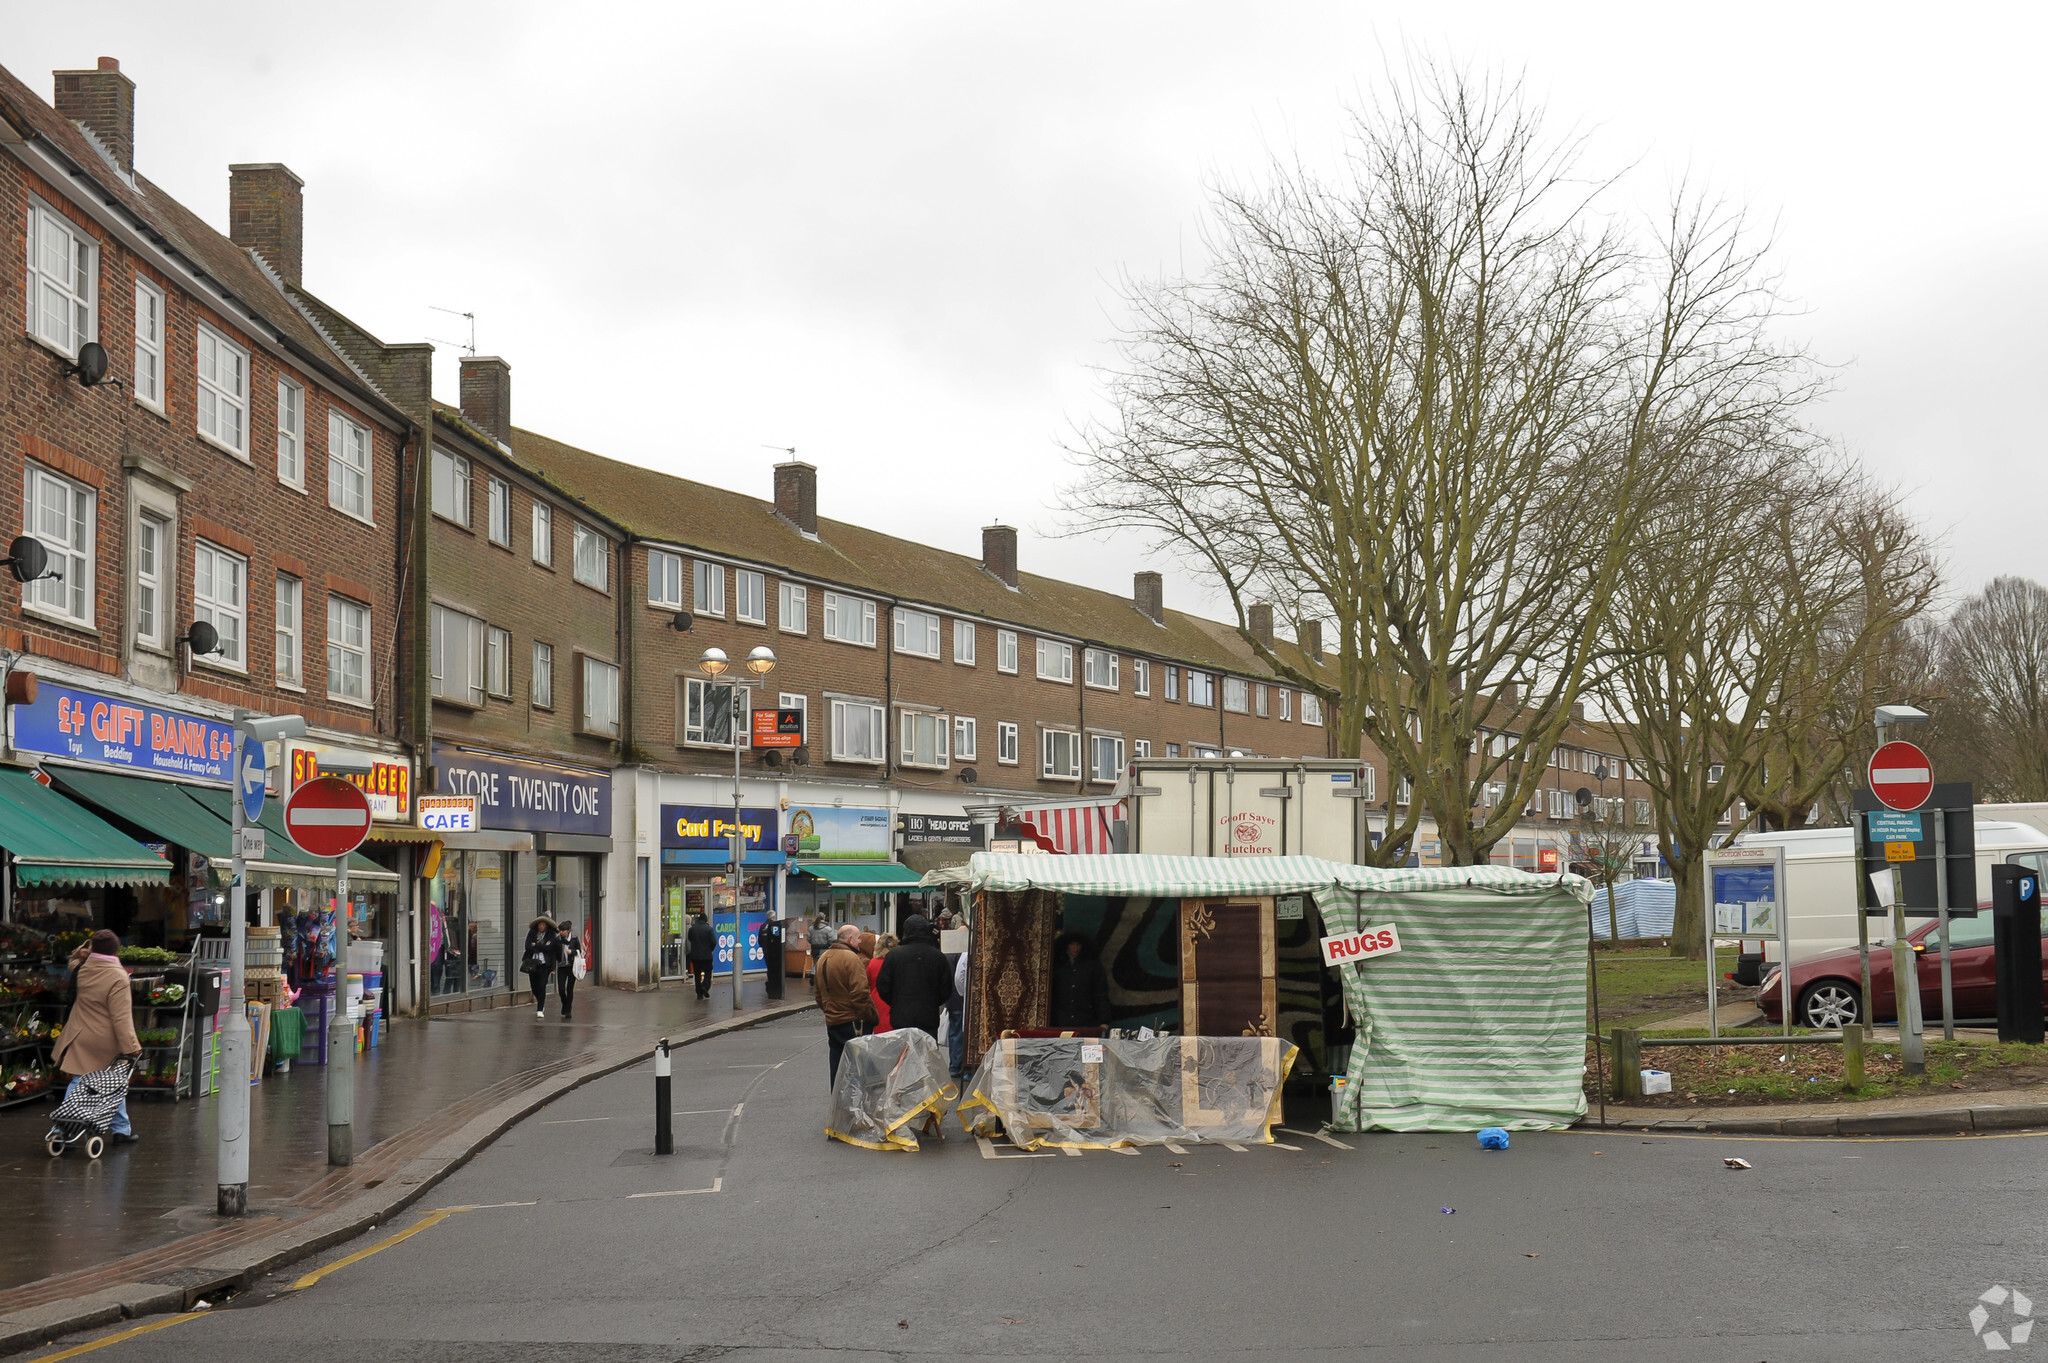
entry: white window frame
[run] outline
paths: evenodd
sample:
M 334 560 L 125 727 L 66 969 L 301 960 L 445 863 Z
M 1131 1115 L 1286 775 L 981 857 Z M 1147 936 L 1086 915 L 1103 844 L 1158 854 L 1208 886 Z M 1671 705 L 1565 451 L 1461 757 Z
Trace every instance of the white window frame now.
M 1088 762 L 1088 779 L 1091 784 L 1113 784 L 1121 778 L 1125 762 L 1126 741 L 1120 736 L 1093 734 L 1088 736 L 1085 755 Z M 1106 752 L 1113 760 L 1105 775 L 1101 759 Z
M 530 521 L 530 558 L 536 564 L 550 568 L 554 566 L 553 551 L 554 543 L 551 505 L 536 497 L 532 506 Z
M 1133 695 L 1143 697 L 1149 697 L 1151 692 L 1150 676 L 1151 670 L 1149 661 L 1145 659 L 1133 659 Z
M 1135 759 L 1145 759 L 1151 757 L 1151 744 L 1149 740 L 1139 739 L 1132 742 L 1132 754 Z
M 1173 742 L 1168 742 L 1165 746 L 1166 749 L 1165 756 L 1169 759 L 1177 758 L 1181 756 L 1181 745 Z
M 723 618 L 726 613 L 726 582 L 724 565 L 697 558 L 692 563 L 693 610 L 700 616 Z
M 735 568 L 733 572 L 733 617 L 735 622 L 766 625 L 765 588 L 765 575 L 757 571 Z
M 908 768 L 943 770 L 949 766 L 948 748 L 950 733 L 949 716 L 936 712 L 900 709 L 897 713 L 899 751 L 899 765 Z M 919 744 L 929 738 L 929 745 L 920 753 Z
M 805 584 L 783 581 L 778 583 L 778 605 L 777 628 L 782 632 L 801 636 L 807 634 L 807 623 L 808 593 Z
M 1035 640 L 1036 678 L 1063 684 L 1071 684 L 1073 680 L 1074 660 L 1074 649 L 1072 644 L 1038 635 Z M 1054 667 L 1048 669 L 1049 659 Z
M 957 619 L 953 623 L 953 661 L 958 665 L 972 667 L 976 665 L 977 653 L 977 630 L 974 621 Z
M 431 509 L 433 515 L 467 528 L 471 526 L 473 475 L 471 463 L 467 457 L 436 447 L 431 451 Z
M 1278 720 L 1291 722 L 1292 716 L 1292 691 L 1287 688 L 1278 688 L 1277 692 L 1278 708 Z
M 1268 718 L 1270 714 L 1269 686 L 1265 682 L 1254 683 L 1253 692 L 1254 713 L 1257 718 Z
M 279 483 L 298 491 L 304 492 L 305 470 L 305 391 L 303 386 L 281 376 L 278 381 L 277 448 L 277 475 Z
M 824 595 L 824 616 L 823 637 L 836 642 L 870 648 L 875 647 L 876 603 L 871 600 L 846 594 L 828 591 Z
M 683 608 L 682 588 L 683 562 L 681 556 L 663 550 L 650 550 L 648 556 L 648 603 L 650 607 L 678 610 Z
M 1015 766 L 1020 764 L 1019 748 L 1020 736 L 1020 727 L 1016 722 L 998 721 L 998 734 L 997 759 L 998 765 Z
M 1041 749 L 1040 778 L 1047 780 L 1079 780 L 1082 776 L 1085 757 L 1081 735 L 1075 731 L 1056 728 L 1042 728 L 1040 732 Z M 1071 766 L 1063 768 L 1059 762 L 1063 756 Z
M 1324 724 L 1324 719 L 1320 697 L 1312 693 L 1304 692 L 1301 696 L 1301 724 L 1320 727 Z
M 1371 764 L 1364 764 L 1361 769 L 1363 789 L 1363 798 L 1368 801 L 1377 800 L 1377 768 Z
M 708 747 L 729 751 L 736 747 L 747 747 L 751 745 L 750 721 L 753 705 L 751 690 L 729 677 L 718 679 L 685 677 L 682 747 Z M 720 711 L 718 717 L 729 727 L 727 740 L 721 741 L 712 736 L 715 727 L 710 722 L 714 707 Z M 736 723 L 732 713 L 735 690 L 742 698 L 742 716 Z
M 371 701 L 371 611 L 369 605 L 331 592 L 328 597 L 328 692 L 329 699 L 357 705 L 368 705 Z M 357 664 L 352 675 L 347 663 L 353 658 Z
M 935 613 L 899 606 L 892 609 L 892 645 L 895 652 L 906 655 L 936 659 L 941 657 L 941 617 Z
M 1162 669 L 1164 685 L 1164 700 L 1178 703 L 1179 697 L 1179 680 L 1180 670 L 1177 666 L 1167 665 Z
M 430 607 L 430 692 L 435 699 L 479 709 L 486 703 L 486 624 L 481 618 L 435 602 Z
M 329 462 L 328 495 L 330 507 L 361 521 L 374 524 L 372 483 L 373 443 L 370 428 L 331 407 L 329 425 Z
M 28 239 L 25 321 L 29 336 L 74 361 L 83 345 L 98 339 L 97 281 L 99 266 L 99 244 L 85 231 L 49 205 L 31 197 L 28 207 Z M 44 325 L 53 312 L 62 315 L 61 331 Z M 62 274 L 57 274 L 53 251 L 62 253 Z
M 164 412 L 166 344 L 166 296 L 162 289 L 138 275 L 136 281 L 134 324 L 135 342 L 133 372 L 133 396 L 136 401 L 160 414 Z
M 970 762 L 978 760 L 978 726 L 975 717 L 955 715 L 953 721 L 953 754 L 960 762 Z
M 300 578 L 287 574 L 277 574 L 275 581 L 274 642 L 273 665 L 276 684 L 298 690 L 303 687 L 304 625 L 303 620 L 304 584 Z
M 1120 690 L 1120 656 L 1115 652 L 1103 649 L 1089 648 L 1083 652 L 1083 666 L 1084 684 L 1093 689 L 1115 691 Z M 1106 669 L 1100 665 L 1104 659 L 1107 663 Z M 1106 680 L 1097 679 L 1106 675 Z
M 572 522 L 572 577 L 580 584 L 601 592 L 609 593 L 609 544 L 603 535 L 579 522 Z
M 512 490 L 509 481 L 493 475 L 488 478 L 487 505 L 487 538 L 491 543 L 510 548 L 512 544 Z
M 996 666 L 999 673 L 1017 675 L 1019 668 L 1018 649 L 1019 639 L 1018 632 L 998 629 L 997 634 L 997 659 Z
M 219 633 L 220 647 L 215 653 L 195 657 L 195 662 L 238 672 L 248 671 L 248 558 L 209 541 L 195 540 L 192 601 L 194 619 L 212 624 Z M 231 568 L 236 590 L 231 595 L 221 592 L 222 568 Z M 202 586 L 202 570 L 206 576 Z
M 532 649 L 532 673 L 530 681 L 530 703 L 535 708 L 549 710 L 554 709 L 554 650 L 551 644 L 536 640 Z
M 1202 708 L 1214 708 L 1216 702 L 1214 674 L 1196 669 L 1186 669 L 1186 704 Z
M 511 661 L 512 635 L 509 629 L 493 626 L 487 628 L 486 645 L 486 690 L 489 697 L 509 701 L 512 693 L 512 665 Z
M 196 326 L 195 357 L 196 396 L 195 421 L 197 433 L 204 439 L 243 460 L 249 460 L 250 352 L 210 325 L 202 322 Z
M 598 737 L 616 739 L 620 731 L 620 697 L 621 673 L 617 665 L 591 655 L 580 655 L 578 711 L 580 731 Z
M 783 692 L 778 694 L 777 704 L 779 709 L 795 709 L 803 714 L 803 743 L 807 746 L 813 741 L 808 721 L 808 696 L 804 693 L 791 693 Z
M 884 706 L 876 702 L 844 698 L 831 698 L 829 705 L 830 724 L 829 745 L 830 760 L 837 762 L 854 762 L 879 766 L 886 762 L 888 753 L 887 712 Z M 861 727 L 862 737 L 858 752 L 846 740 L 852 736 L 850 729 L 857 725 Z
M 160 513 L 140 509 L 136 514 L 132 558 L 135 589 L 135 644 L 160 651 L 168 647 L 171 574 L 166 572 L 167 563 L 175 558 L 175 537 L 170 521 Z
M 1225 713 L 1250 714 L 1249 682 L 1242 678 L 1227 675 L 1223 677 L 1222 693 L 1222 703 Z

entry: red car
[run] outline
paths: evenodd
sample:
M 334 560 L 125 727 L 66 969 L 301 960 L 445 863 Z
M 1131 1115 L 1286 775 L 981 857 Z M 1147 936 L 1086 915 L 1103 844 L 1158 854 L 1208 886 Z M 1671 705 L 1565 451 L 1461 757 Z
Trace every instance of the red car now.
M 1797 962 L 1790 972 L 1795 1024 L 1829 1031 L 1860 1020 L 1860 955 L 1854 948 Z M 1976 918 L 1952 918 L 1950 952 L 1954 1015 L 1957 1019 L 1990 1019 L 1996 1016 L 1993 916 L 1985 904 Z M 1923 1018 L 1938 1020 L 1942 1009 L 1938 926 L 1930 922 L 1908 932 L 1916 960 Z M 1892 953 L 1888 942 L 1883 948 L 1873 944 L 1870 954 L 1872 1007 L 1878 1021 L 1896 1021 L 1897 1013 L 1893 982 Z M 1759 987 L 1758 1005 L 1772 1023 L 1780 1022 L 1781 990 L 1778 967 L 1769 969 Z M 2048 949 L 2044 949 L 2044 997 L 2048 997 Z

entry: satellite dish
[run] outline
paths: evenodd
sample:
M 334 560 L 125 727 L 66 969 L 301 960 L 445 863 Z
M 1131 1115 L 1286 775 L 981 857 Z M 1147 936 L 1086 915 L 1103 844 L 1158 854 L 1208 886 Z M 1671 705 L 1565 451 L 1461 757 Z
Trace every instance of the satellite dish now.
M 24 583 L 37 580 L 51 574 L 48 550 L 38 539 L 29 535 L 15 537 L 9 546 L 8 566 L 17 580 Z
M 1574 792 L 1574 800 L 1579 809 L 1586 809 L 1592 804 L 1593 795 L 1590 789 L 1582 786 Z
M 1593 773 L 1597 779 L 1604 781 L 1609 778 L 1609 768 L 1604 764 L 1599 764 L 1595 769 Z
M 214 654 L 220 652 L 220 639 L 217 629 L 207 621 L 194 621 L 184 639 L 194 655 L 199 656 Z
M 667 627 L 678 633 L 687 632 L 693 628 L 694 618 L 689 611 L 677 611 L 669 622 Z
M 80 349 L 76 363 L 68 367 L 66 372 L 77 377 L 82 386 L 89 387 L 96 386 L 105 380 L 110 366 L 109 356 L 103 346 L 96 342 L 86 342 Z
M 803 766 L 809 764 L 809 753 L 806 745 L 800 745 L 788 751 L 789 761 L 793 766 Z
M 958 772 L 957 779 L 964 784 L 972 784 L 979 781 L 978 771 L 972 767 L 965 767 Z

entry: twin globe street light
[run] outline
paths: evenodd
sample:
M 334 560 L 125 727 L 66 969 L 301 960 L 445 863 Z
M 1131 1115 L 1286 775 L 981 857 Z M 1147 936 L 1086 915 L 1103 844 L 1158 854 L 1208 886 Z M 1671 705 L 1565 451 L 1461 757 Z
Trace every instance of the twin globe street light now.
M 731 687 L 730 734 L 734 756 L 733 817 L 729 844 L 730 874 L 734 914 L 732 990 L 733 1009 L 737 1013 L 743 1008 L 743 976 L 744 948 L 742 938 L 741 892 L 744 878 L 745 834 L 742 824 L 741 760 L 743 748 L 750 744 L 746 728 L 748 713 L 744 692 L 735 679 Z M 710 646 L 701 655 L 697 668 L 709 677 L 717 679 L 732 670 L 732 662 L 724 650 Z M 774 652 L 768 646 L 756 646 L 743 662 L 747 671 L 764 680 L 778 665 Z

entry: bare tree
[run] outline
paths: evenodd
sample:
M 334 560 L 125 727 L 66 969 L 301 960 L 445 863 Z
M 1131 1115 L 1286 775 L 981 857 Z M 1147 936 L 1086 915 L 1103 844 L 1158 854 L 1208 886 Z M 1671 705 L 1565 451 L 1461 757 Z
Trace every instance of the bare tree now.
M 1943 697 L 1932 707 L 1937 723 L 1936 743 L 1947 768 L 1976 781 L 1983 800 L 2025 802 L 2048 800 L 2048 589 L 2029 579 L 2003 575 L 1955 609 L 1940 632 L 1937 668 Z
M 1371 741 L 1416 793 L 1390 823 L 1375 859 L 1398 862 L 1425 814 L 1435 822 L 1448 864 L 1480 862 L 1517 821 L 1609 647 L 1612 597 L 1639 552 L 1646 517 L 1684 466 L 1669 451 L 1703 447 L 1796 403 L 1811 390 L 1802 369 L 1764 335 L 1776 302 L 1741 219 L 1683 195 L 1661 227 L 1639 242 L 1593 206 L 1602 186 L 1579 178 L 1576 141 L 1549 137 L 1517 86 L 1424 66 L 1411 84 L 1357 115 L 1348 176 L 1326 181 L 1297 166 L 1279 166 L 1263 188 L 1216 190 L 1208 269 L 1126 289 L 1135 319 L 1109 383 L 1117 418 L 1083 439 L 1083 477 L 1067 498 L 1076 527 L 1136 528 L 1180 553 L 1229 597 L 1245 641 L 1282 677 L 1322 698 L 1342 756 Z M 1297 618 L 1334 621 L 1335 665 L 1326 672 L 1297 667 L 1249 629 L 1249 607 L 1262 600 Z

